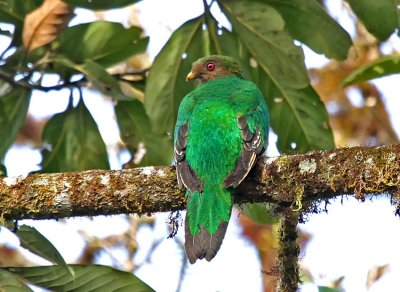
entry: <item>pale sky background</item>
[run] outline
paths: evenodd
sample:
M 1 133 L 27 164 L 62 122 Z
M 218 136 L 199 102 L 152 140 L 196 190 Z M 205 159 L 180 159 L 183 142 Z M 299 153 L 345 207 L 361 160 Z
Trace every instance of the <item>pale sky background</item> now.
M 367 271 L 375 265 L 390 264 L 390 270 L 368 291 L 397 291 L 400 268 L 400 219 L 394 216 L 394 207 L 390 205 L 389 199 L 381 199 L 359 203 L 351 198 L 344 198 L 342 206 L 340 200 L 332 201 L 327 214 L 311 215 L 307 223 L 298 226 L 313 235 L 307 249 L 302 255 L 302 264 L 310 270 L 317 285 L 326 285 L 344 275 L 343 287 L 348 291 L 366 291 Z M 240 236 L 241 230 L 233 214 L 222 248 L 211 263 L 201 261 L 187 267 L 181 291 L 261 291 L 262 277 L 257 254 L 251 243 Z M 99 237 L 120 233 L 128 227 L 123 216 L 99 216 L 94 218 L 74 218 L 66 220 L 67 224 L 57 222 L 53 220 L 39 221 L 24 220 L 19 222 L 35 226 L 41 232 L 56 246 L 67 261 L 71 263 L 78 258 L 84 243 L 77 230 L 83 230 Z M 173 0 L 169 1 L 155 0 L 144 0 L 137 5 L 140 12 L 139 17 L 146 34 L 150 36 L 149 55 L 153 58 L 175 29 L 185 21 L 202 13 L 202 1 Z M 166 292 L 175 291 L 181 267 L 182 252 L 173 240 L 167 239 L 158 247 L 151 258 L 151 264 L 146 264 L 135 273 L 157 291 Z M 85 102 L 98 123 L 104 139 L 110 150 L 112 169 L 120 169 L 126 157 L 117 157 L 112 149 L 119 137 L 110 102 L 101 97 L 97 93 L 85 90 L 84 94 Z M 38 118 L 46 118 L 57 112 L 65 111 L 68 101 L 69 91 L 54 91 L 47 93 L 34 92 L 29 112 Z M 37 170 L 41 158 L 38 150 L 18 146 L 12 148 L 7 154 L 5 161 L 10 176 L 23 175 L 33 170 Z M 384 94 L 384 101 L 389 111 L 391 120 L 398 135 L 400 134 L 400 122 L 398 94 L 396 89 L 399 77 L 395 75 L 374 81 Z M 137 263 L 141 262 L 154 239 L 165 238 L 168 233 L 166 221 L 167 214 L 161 214 L 157 216 L 154 234 L 148 227 L 141 228 L 138 235 L 140 249 L 136 258 Z M 346 30 L 354 34 L 351 18 L 345 17 L 337 0 L 329 0 L 329 6 Z M 306 54 L 307 67 L 316 67 L 325 64 L 328 60 L 304 47 Z M 95 17 L 91 12 L 79 9 L 73 23 L 93 21 Z M 129 11 L 118 9 L 107 14 L 108 20 L 117 21 L 127 18 Z M 18 241 L 11 233 L 1 231 L 0 242 L 18 245 Z M 400 50 L 399 38 L 395 36 L 389 40 L 388 51 L 392 46 Z M 317 291 L 316 286 L 305 283 L 300 291 L 309 292 Z M 112 260 L 105 254 L 100 257 L 102 264 L 110 264 Z M 269 155 L 276 155 L 276 149 L 272 146 L 268 150 Z M 116 251 L 115 258 L 123 258 L 123 251 Z M 183 227 L 178 232 L 179 239 L 183 240 Z M 33 256 L 34 260 L 43 264 L 48 264 Z M 276 138 L 272 136 L 269 145 L 273 145 Z M 357 95 L 352 100 L 357 105 Z M 54 82 L 49 76 L 48 83 Z

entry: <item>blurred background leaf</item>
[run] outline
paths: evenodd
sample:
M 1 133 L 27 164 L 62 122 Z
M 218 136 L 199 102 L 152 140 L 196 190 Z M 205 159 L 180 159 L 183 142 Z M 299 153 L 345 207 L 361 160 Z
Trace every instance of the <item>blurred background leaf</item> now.
M 350 5 L 354 12 L 357 16 L 363 23 L 370 33 L 374 35 L 378 39 L 382 41 L 387 39 L 395 30 L 399 28 L 398 5 L 397 1 L 387 0 L 373 1 L 375 0 L 346 0 Z M 371 17 L 374 15 L 379 15 L 379 17 Z
M 185 82 L 187 75 L 191 68 L 193 62 L 202 56 L 207 55 L 209 51 L 207 39 L 205 37 L 205 33 L 202 28 L 204 18 L 200 17 L 191 20 L 185 23 L 174 32 L 167 43 L 162 49 L 155 59 L 151 67 L 146 84 L 144 106 L 152 124 L 153 130 L 158 133 L 173 132 L 178 109 L 180 102 L 185 94 L 194 88 L 194 84 Z
M 90 113 L 87 109 L 82 100 L 78 104 L 76 108 L 70 104 L 66 112 L 57 114 L 50 119 L 43 130 L 43 140 L 46 145 L 42 152 L 43 157 L 42 166 L 42 171 L 49 172 L 56 172 L 93 169 L 109 169 L 109 163 L 106 148 L 98 130 L 97 126 Z
M 14 291 L 27 292 L 34 291 L 28 287 L 23 281 L 19 279 L 13 274 L 4 269 L 0 269 L 0 290 L 3 291 Z
M 387 76 L 393 74 L 400 74 L 400 56 L 388 56 L 376 60 L 370 63 L 363 65 L 353 72 L 343 80 L 343 86 L 351 85 L 358 82 L 366 81 L 377 78 Z
M 67 281 L 67 271 L 59 266 L 16 267 L 10 268 L 7 269 L 11 272 L 20 275 L 30 283 L 38 286 L 42 288 L 50 288 L 54 291 L 88 291 L 92 290 L 103 291 L 128 291 L 149 292 L 153 292 L 154 290 L 134 275 L 130 273 L 117 270 L 110 267 L 98 265 L 83 266 L 81 265 L 68 265 L 68 268 L 73 271 L 74 277 Z
M 11 145 L 12 145 L 16 138 L 19 131 L 25 120 L 28 109 L 30 98 L 31 92 L 23 88 L 13 88 L 8 85 L 4 83 L 0 83 L 0 162 Z

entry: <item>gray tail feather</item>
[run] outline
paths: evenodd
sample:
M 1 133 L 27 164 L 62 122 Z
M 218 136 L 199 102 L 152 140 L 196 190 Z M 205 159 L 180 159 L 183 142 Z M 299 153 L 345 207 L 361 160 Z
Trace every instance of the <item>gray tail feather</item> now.
M 205 259 L 210 262 L 215 256 L 220 248 L 226 232 L 228 226 L 228 222 L 222 221 L 219 225 L 215 233 L 211 234 L 202 226 L 199 233 L 194 236 L 190 234 L 187 218 L 186 215 L 185 224 L 185 247 L 186 253 L 190 263 L 193 264 L 195 263 L 197 259 Z

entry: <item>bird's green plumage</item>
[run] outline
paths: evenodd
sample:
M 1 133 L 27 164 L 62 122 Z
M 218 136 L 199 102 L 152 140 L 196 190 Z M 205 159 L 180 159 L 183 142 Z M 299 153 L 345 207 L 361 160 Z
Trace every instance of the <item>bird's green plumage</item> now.
M 214 55 L 202 58 L 193 63 L 192 70 L 187 76 L 187 80 L 199 79 L 202 84 L 183 98 L 179 108 L 174 137 L 174 153 L 178 182 L 186 186 L 188 199 L 185 227 L 185 249 L 189 260 L 192 264 L 198 259 L 205 259 L 209 261 L 216 255 L 224 238 L 232 208 L 233 200 L 231 193 L 233 187 L 237 187 L 247 175 L 258 157 L 267 146 L 269 121 L 267 106 L 260 92 L 254 83 L 243 79 L 238 64 L 230 57 Z
M 245 116 L 251 132 L 255 133 L 257 128 L 261 132 L 262 144 L 266 149 L 268 132 L 268 113 L 263 97 L 255 85 L 251 82 L 238 77 L 225 77 L 216 80 L 212 80 L 198 87 L 183 98 L 179 109 L 175 132 L 175 142 L 180 127 L 188 122 L 189 130 L 186 151 L 186 161 L 204 184 L 202 193 L 186 191 L 189 198 L 187 209 L 190 233 L 195 236 L 203 226 L 211 235 L 215 232 L 221 222 L 229 220 L 233 202 L 229 189 L 225 189 L 223 185 L 224 180 L 232 171 L 241 153 L 243 143 L 237 121 L 238 117 Z

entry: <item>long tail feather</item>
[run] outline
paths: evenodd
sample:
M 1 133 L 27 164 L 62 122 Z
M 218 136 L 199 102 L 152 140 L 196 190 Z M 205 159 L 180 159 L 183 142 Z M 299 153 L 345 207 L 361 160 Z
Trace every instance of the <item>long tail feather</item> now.
M 190 233 L 189 229 L 188 220 L 186 214 L 185 225 L 185 248 L 188 259 L 191 264 L 195 263 L 197 259 L 205 259 L 210 262 L 215 256 L 219 250 L 226 233 L 228 222 L 222 220 L 215 233 L 211 234 L 203 227 L 200 228 L 200 232 L 194 236 Z

